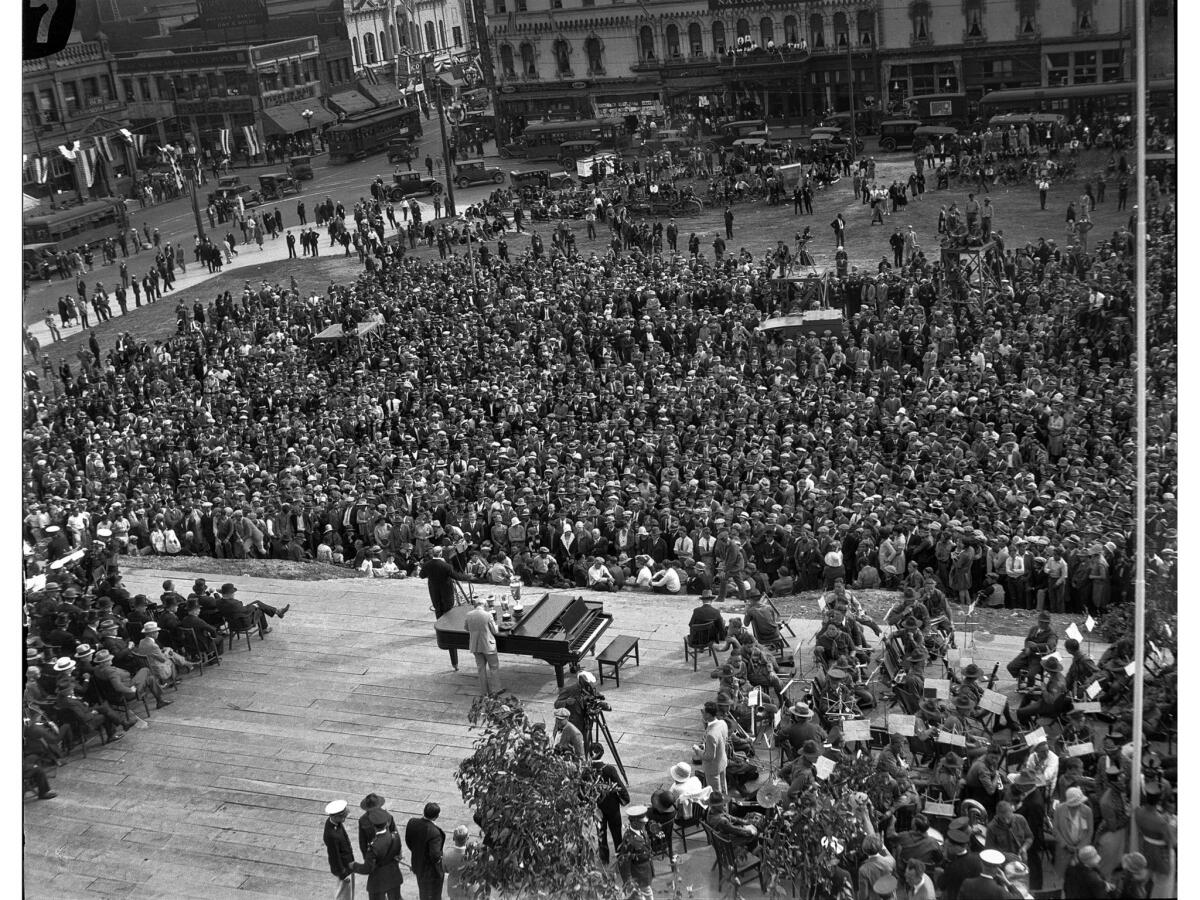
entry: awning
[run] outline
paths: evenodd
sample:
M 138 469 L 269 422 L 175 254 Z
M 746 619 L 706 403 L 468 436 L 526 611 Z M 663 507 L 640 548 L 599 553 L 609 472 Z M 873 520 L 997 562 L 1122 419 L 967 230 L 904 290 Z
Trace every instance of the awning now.
M 401 105 L 404 96 L 404 92 L 391 83 L 372 84 L 364 82 L 360 86 L 360 91 L 371 99 L 379 106 L 392 106 Z
M 465 81 L 453 75 L 454 73 L 447 71 L 437 73 L 437 77 L 444 86 L 454 89 L 460 88 L 465 85 Z
M 264 132 L 269 135 L 291 135 L 306 131 L 309 126 L 303 115 L 305 110 L 312 111 L 311 126 L 315 129 L 335 120 L 334 116 L 317 103 L 307 104 L 299 102 L 292 102 L 273 107 L 265 108 L 263 112 Z
M 328 99 L 329 104 L 337 111 L 348 115 L 358 112 L 362 112 L 374 108 L 375 104 L 368 98 L 357 91 L 346 91 L 331 95 Z

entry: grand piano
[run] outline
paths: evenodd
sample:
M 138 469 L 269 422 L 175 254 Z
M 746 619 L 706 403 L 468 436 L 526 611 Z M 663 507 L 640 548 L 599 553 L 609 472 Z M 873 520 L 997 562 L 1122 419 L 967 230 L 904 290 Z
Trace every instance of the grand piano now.
M 501 630 L 496 639 L 497 649 L 500 654 L 528 656 L 550 663 L 554 668 L 558 686 L 564 687 L 564 665 L 577 671 L 581 658 L 595 650 L 596 643 L 613 621 L 612 614 L 604 612 L 602 601 L 586 601 L 581 596 L 558 593 L 546 593 L 534 605 L 525 609 L 511 630 Z M 437 646 L 442 649 L 466 650 L 470 642 L 464 622 L 471 605 L 458 605 L 436 620 L 435 627 Z

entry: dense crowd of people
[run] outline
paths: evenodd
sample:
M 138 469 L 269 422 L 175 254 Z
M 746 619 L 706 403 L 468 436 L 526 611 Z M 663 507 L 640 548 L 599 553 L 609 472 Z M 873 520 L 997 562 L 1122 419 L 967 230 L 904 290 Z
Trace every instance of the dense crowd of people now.
M 31 682 L 72 675 L 48 647 L 91 643 L 138 624 L 138 598 L 123 597 L 114 570 L 124 553 L 314 560 L 389 578 L 416 574 L 435 548 L 460 575 L 483 581 L 725 597 L 731 587 L 748 600 L 819 589 L 829 591 L 818 668 L 840 703 L 869 704 L 858 656 L 867 619 L 845 588 L 896 588 L 903 597 L 884 656 L 896 701 L 930 728 L 954 714 L 978 740 L 961 749 L 971 766 L 959 787 L 985 810 L 984 823 L 947 822 L 946 837 L 963 852 L 911 851 L 928 825 L 904 772 L 915 752 L 953 782 L 956 754 L 920 746 L 921 732 L 884 752 L 873 807 L 855 800 L 864 860 L 913 883 L 904 896 L 921 896 L 928 869 L 958 866 L 964 879 L 998 875 L 993 849 L 1035 866 L 1015 819 L 1061 801 L 1063 879 L 1135 875 L 1162 862 L 1113 855 L 1081 810 L 1090 803 L 1116 823 L 1128 756 L 1124 643 L 1095 677 L 1118 724 L 1103 760 L 1046 762 L 1061 747 L 1034 746 L 1010 785 L 999 784 L 995 734 L 1071 713 L 1064 699 L 1091 683 L 1047 664 L 1037 636 L 1016 677 L 1048 679 L 1040 695 L 987 724 L 978 705 L 980 672 L 961 678 L 951 702 L 926 706 L 921 686 L 951 602 L 1100 615 L 1130 599 L 1134 513 L 1133 242 L 1128 229 L 1066 253 L 1044 240 L 1000 257 L 1001 290 L 972 292 L 937 260 L 904 253 L 895 267 L 833 279 L 845 328 L 812 338 L 772 336 L 757 327 L 784 302 L 776 255 L 704 253 L 692 241 L 615 239 L 610 252 L 585 258 L 555 240 L 512 254 L 439 236 L 440 260 L 419 261 L 385 239 L 380 202 L 337 213 L 367 269 L 355 282 L 304 292 L 296 282 L 258 284 L 180 309 L 178 334 L 152 343 L 125 333 L 106 351 L 96 341 L 74 361 L 26 373 L 23 415 L 26 577 L 97 566 L 78 577 L 94 607 L 35 603 Z M 1153 206 L 1148 233 L 1150 350 L 1147 538 L 1149 577 L 1173 585 L 1176 568 L 1177 388 L 1174 212 Z M 813 772 L 838 719 L 816 692 L 810 708 L 784 697 L 769 614 L 747 615 L 746 625 L 717 636 L 736 656 L 717 669 L 722 691 L 704 721 L 749 723 L 745 689 L 756 687 L 789 717 L 789 803 L 820 787 Z M 704 797 L 714 832 L 757 838 L 732 812 L 736 800 L 757 797 L 753 762 L 719 767 L 708 735 L 697 760 L 714 792 Z M 137 697 L 169 682 L 191 661 L 187 645 L 161 643 L 169 669 L 128 662 Z M 1170 779 L 1165 771 L 1148 796 L 1145 833 L 1169 833 Z M 114 737 L 131 719 L 101 694 L 85 720 Z M 164 586 L 163 606 L 202 623 L 203 590 L 190 602 Z M 343 326 L 338 342 L 313 340 L 332 323 Z M 650 804 L 663 814 L 685 794 Z M 984 896 L 940 887 L 943 897 Z M 51 575 L 61 594 L 77 587 Z

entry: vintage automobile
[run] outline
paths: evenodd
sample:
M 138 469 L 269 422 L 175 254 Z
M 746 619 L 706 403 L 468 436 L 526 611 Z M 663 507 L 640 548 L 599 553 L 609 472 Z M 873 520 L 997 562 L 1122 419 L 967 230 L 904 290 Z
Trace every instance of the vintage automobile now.
M 443 189 L 443 185 L 437 179 L 422 175 L 418 172 L 397 170 L 393 175 L 393 183 L 386 187 L 387 199 L 394 201 L 403 199 L 412 196 L 428 196 L 439 195 Z
M 509 171 L 509 183 L 515 190 L 527 187 L 540 187 L 552 190 L 571 189 L 575 184 L 575 180 L 571 174 L 564 172 L 552 172 L 546 168 L 523 172 Z
M 488 166 L 481 160 L 470 160 L 459 163 L 456 167 L 455 184 L 462 189 L 476 184 L 487 183 L 502 184 L 506 178 L 500 167 Z
M 276 201 L 282 199 L 285 195 L 299 193 L 300 189 L 299 182 L 290 173 L 270 173 L 259 176 L 259 193 L 264 201 Z
M 289 170 L 292 176 L 297 180 L 313 180 L 314 174 L 312 163 L 312 157 L 308 155 L 296 155 L 289 158 Z
M 387 148 L 387 159 L 389 163 L 394 165 L 402 163 L 409 164 L 417 155 L 410 139 L 406 137 L 394 137 L 389 140 Z

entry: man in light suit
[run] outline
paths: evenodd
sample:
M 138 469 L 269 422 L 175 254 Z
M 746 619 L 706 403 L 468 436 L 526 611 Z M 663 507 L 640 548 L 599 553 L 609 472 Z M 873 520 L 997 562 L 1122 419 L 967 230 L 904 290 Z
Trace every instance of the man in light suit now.
M 469 637 L 469 651 L 473 653 L 478 668 L 481 696 L 500 691 L 499 662 L 496 641 L 498 630 L 493 615 L 485 608 L 486 600 L 483 596 L 477 596 L 474 600 L 474 609 L 465 617 L 465 624 Z
M 445 832 L 434 823 L 440 814 L 440 805 L 431 802 L 424 806 L 423 817 L 409 819 L 406 826 L 405 842 L 411 853 L 411 868 L 417 880 L 420 900 L 441 900 L 442 888 L 445 873 L 442 864 L 443 849 L 445 841 Z
M 702 715 L 705 727 L 705 735 L 703 745 L 696 745 L 693 749 L 700 753 L 707 784 L 720 793 L 727 794 L 726 768 L 728 763 L 727 747 L 728 741 L 728 727 L 724 720 L 720 718 L 717 703 L 711 700 L 705 702 Z

